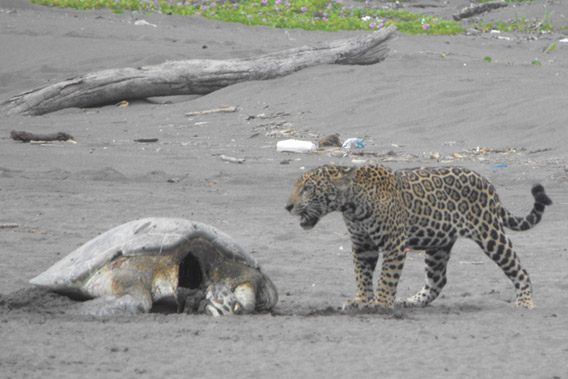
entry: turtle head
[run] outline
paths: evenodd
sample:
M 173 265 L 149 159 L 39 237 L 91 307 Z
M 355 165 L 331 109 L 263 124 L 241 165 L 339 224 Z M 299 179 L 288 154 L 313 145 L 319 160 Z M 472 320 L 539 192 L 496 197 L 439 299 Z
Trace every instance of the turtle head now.
M 209 286 L 206 291 L 206 296 L 207 304 L 205 307 L 206 313 L 215 317 L 234 314 L 243 314 L 245 311 L 245 307 L 239 300 L 228 285 L 221 283 L 214 283 Z

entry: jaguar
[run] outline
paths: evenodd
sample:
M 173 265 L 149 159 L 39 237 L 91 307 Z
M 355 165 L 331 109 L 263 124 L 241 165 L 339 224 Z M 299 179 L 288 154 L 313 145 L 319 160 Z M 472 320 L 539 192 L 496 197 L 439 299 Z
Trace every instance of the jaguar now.
M 526 217 L 516 217 L 502 205 L 495 188 L 488 179 L 474 171 L 463 167 L 424 167 L 396 170 L 379 165 L 357 167 L 327 166 L 315 168 L 303 174 L 297 182 L 285 206 L 286 211 L 300 218 L 300 226 L 307 230 L 313 228 L 325 214 L 336 211 L 341 212 L 351 239 L 356 285 L 356 297 L 345 305 L 356 308 L 369 307 L 385 308 L 426 306 L 438 297 L 447 282 L 446 271 L 452 248 L 459 238 L 471 239 L 498 265 L 513 283 L 516 290 L 515 306 L 525 308 L 533 308 L 532 287 L 528 272 L 523 268 L 510 240 L 505 232 L 505 228 L 520 231 L 531 229 L 540 222 L 546 206 L 553 204 L 541 184 L 531 187 L 535 205 Z M 410 298 L 396 299 L 397 287 L 409 249 L 425 251 L 425 286 Z M 373 276 L 379 257 L 379 250 L 384 254 L 377 289 L 373 291 Z

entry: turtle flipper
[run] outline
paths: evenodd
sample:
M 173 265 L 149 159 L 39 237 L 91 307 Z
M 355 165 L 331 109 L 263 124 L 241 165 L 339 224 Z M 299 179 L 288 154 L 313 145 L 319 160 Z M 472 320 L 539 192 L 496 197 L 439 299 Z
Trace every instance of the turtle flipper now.
M 117 316 L 145 313 L 149 312 L 152 306 L 152 298 L 150 292 L 142 288 L 136 287 L 122 295 L 110 295 L 99 297 L 83 303 L 79 310 L 81 314 L 89 315 L 98 318 L 105 318 Z
M 206 291 L 206 296 L 207 304 L 205 308 L 206 313 L 215 317 L 233 314 L 243 314 L 244 308 L 235 295 L 227 285 L 219 283 L 216 283 L 209 286 Z
M 177 312 L 179 313 L 183 312 L 187 314 L 196 313 L 204 310 L 201 305 L 204 301 L 205 295 L 201 289 L 193 289 L 178 287 L 177 292 L 177 296 L 176 300 L 177 304 Z

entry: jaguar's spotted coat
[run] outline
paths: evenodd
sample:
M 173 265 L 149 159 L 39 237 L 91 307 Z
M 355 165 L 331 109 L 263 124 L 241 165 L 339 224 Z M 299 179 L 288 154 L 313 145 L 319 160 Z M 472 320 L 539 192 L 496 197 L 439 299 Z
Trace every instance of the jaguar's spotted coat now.
M 403 306 L 425 306 L 437 297 L 446 283 L 446 269 L 452 247 L 459 237 L 469 238 L 476 242 L 512 281 L 516 289 L 516 303 L 518 307 L 533 308 L 531 281 L 527 272 L 521 265 L 510 240 L 505 234 L 504 227 L 514 230 L 528 230 L 539 222 L 546 206 L 552 203 L 541 185 L 535 185 L 532 190 L 535 201 L 532 211 L 525 217 L 516 217 L 502 206 L 494 187 L 487 179 L 475 172 L 462 167 L 417 168 L 395 171 L 382 166 L 368 166 L 356 168 L 325 166 L 307 172 L 298 180 L 285 208 L 289 211 L 301 217 L 300 224 L 304 229 L 311 229 L 326 214 L 335 211 L 341 211 L 351 237 L 357 287 L 357 294 L 351 306 L 372 305 L 393 308 L 399 278 L 405 261 L 407 247 L 425 251 L 426 285 L 415 295 L 407 299 L 400 299 L 395 302 Z M 372 278 L 379 256 L 379 249 L 384 252 L 382 267 L 377 288 L 373 294 Z

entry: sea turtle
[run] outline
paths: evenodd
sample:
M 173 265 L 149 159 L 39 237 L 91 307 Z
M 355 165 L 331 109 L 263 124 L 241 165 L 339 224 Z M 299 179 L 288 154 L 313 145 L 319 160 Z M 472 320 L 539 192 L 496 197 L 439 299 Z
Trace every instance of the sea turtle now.
M 82 312 L 103 317 L 121 314 L 149 312 L 154 302 L 168 299 L 175 300 L 178 312 L 197 310 L 199 303 L 201 309 L 214 316 L 269 310 L 277 303 L 278 297 L 276 287 L 268 276 L 262 272 L 255 258 L 226 234 L 209 225 L 184 219 L 168 218 L 145 218 L 120 225 L 102 234 L 86 243 L 56 263 L 40 275 L 30 280 L 30 283 L 76 298 L 93 299 L 82 304 Z

